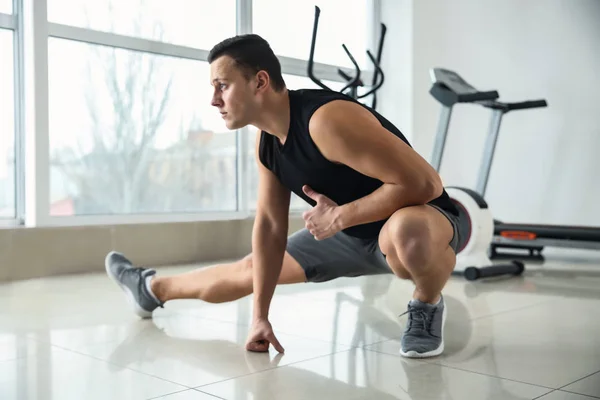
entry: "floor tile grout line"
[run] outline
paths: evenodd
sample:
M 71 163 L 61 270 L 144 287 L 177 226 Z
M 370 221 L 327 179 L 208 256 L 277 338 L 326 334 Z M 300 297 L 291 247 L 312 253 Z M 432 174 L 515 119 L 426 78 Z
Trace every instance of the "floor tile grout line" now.
M 559 391 L 567 393 L 576 394 L 581 396 L 585 396 L 596 399 L 596 398 L 600 399 L 600 396 L 595 395 L 585 394 L 577 392 L 574 392 L 569 390 L 557 389 L 557 391 Z
M 534 386 L 554 391 L 558 389 L 534 383 L 522 381 L 510 378 L 503 377 L 495 375 L 487 374 L 482 372 L 469 370 L 436 362 L 431 361 L 427 364 L 440 366 L 462 371 L 465 372 L 474 373 L 480 375 L 494 378 L 513 382 L 528 385 Z
M 484 376 L 513 382 L 523 384 L 534 386 L 545 389 L 552 390 L 559 390 L 545 386 L 516 380 L 488 374 L 476 371 L 467 370 L 462 368 L 457 367 L 443 364 L 425 359 L 409 359 L 412 361 L 417 361 L 420 363 L 428 365 L 434 365 L 442 367 L 447 368 L 458 370 L 463 372 L 472 373 Z M 402 358 L 402 356 L 384 352 L 377 350 L 371 349 L 367 349 L 367 351 L 370 351 L 399 358 Z
M 534 398 L 531 400 L 536 400 L 548 395 L 555 392 L 556 391 L 558 390 L 555 389 L 553 390 L 551 390 L 548 392 Z
M 574 381 L 564 385 L 557 390 L 559 390 L 563 389 L 565 387 L 573 384 L 582 380 L 590 377 L 598 373 L 600 373 L 600 371 L 596 371 L 588 375 Z M 593 396 L 596 397 L 598 396 Z
M 597 399 L 595 398 L 599 398 L 600 400 L 600 396 L 591 395 L 582 393 L 559 389 L 555 389 L 547 393 L 541 395 L 531 400 L 536 400 L 555 392 L 561 392 L 565 393 L 574 394 L 581 396 Z
M 165 397 L 188 391 L 195 390 L 192 388 L 187 388 L 189 389 L 185 389 L 174 392 L 171 392 L 148 398 L 144 400 L 152 400 L 161 399 Z
M 380 341 L 375 342 L 368 344 L 364 344 L 359 347 L 361 348 L 365 348 L 365 349 L 370 346 L 373 346 L 387 342 L 393 341 L 397 341 L 401 339 L 402 337 L 402 335 L 398 336 L 397 336 L 390 338 L 384 339 Z
M 279 365 L 270 368 L 241 375 L 202 385 L 192 388 L 198 390 L 201 388 L 208 386 L 222 383 L 227 381 L 245 377 L 257 374 L 260 374 L 265 372 L 287 367 L 293 365 L 300 363 L 306 362 L 325 357 L 332 356 L 336 354 L 345 353 L 343 352 L 348 352 L 353 349 L 346 350 L 342 350 L 335 352 L 321 355 L 302 360 L 297 361 L 287 364 L 279 366 Z
M 216 399 L 223 400 L 227 400 L 226 399 L 216 396 L 212 394 L 200 391 L 197 390 L 193 388 L 188 388 L 190 389 L 185 389 L 180 391 L 168 393 L 154 397 L 152 397 L 145 400 L 155 400 L 164 398 L 173 395 L 180 393 L 191 391 L 198 392 L 215 398 Z
M 471 320 L 469 321 L 478 321 L 484 319 L 489 318 L 508 313 L 519 311 L 545 304 L 554 301 L 553 299 L 547 299 L 549 300 L 542 301 L 538 303 L 528 305 L 519 307 L 514 309 L 501 311 L 490 314 L 477 317 L 469 319 Z
M 207 392 L 205 392 L 201 390 L 193 388 L 192 390 L 196 391 L 200 393 L 214 397 L 217 399 L 222 400 L 226 400 L 226 399 L 215 395 Z
M 149 373 L 132 368 L 128 367 L 108 361 L 92 355 L 86 354 L 76 350 L 70 349 L 57 345 L 51 345 L 51 347 L 55 347 L 60 349 L 66 351 L 85 357 L 89 358 L 121 368 L 145 375 L 186 388 L 182 391 L 186 390 L 193 389 L 193 387 L 166 379 Z

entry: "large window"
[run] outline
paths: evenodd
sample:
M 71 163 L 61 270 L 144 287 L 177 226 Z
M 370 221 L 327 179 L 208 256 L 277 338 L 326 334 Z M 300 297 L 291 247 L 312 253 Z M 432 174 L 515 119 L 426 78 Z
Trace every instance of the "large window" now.
M 50 215 L 116 214 L 206 211 L 235 211 L 237 207 L 236 188 L 237 184 L 236 169 L 237 153 L 235 132 L 228 131 L 218 113 L 210 104 L 212 88 L 209 84 L 209 64 L 202 62 L 51 38 L 49 42 L 49 93 L 51 185 Z
M 369 0 L 325 0 L 303 1 L 259 0 L 253 0 L 253 30 L 268 40 L 276 54 L 305 60 L 309 58 L 316 4 L 321 10 L 314 58 L 316 62 L 352 67 L 352 64 L 342 47 L 342 43 L 346 45 L 361 67 L 366 67 L 369 33 L 369 17 L 373 2 Z
M 48 0 L 48 20 L 52 22 L 146 39 L 199 48 L 209 49 L 219 41 L 236 34 L 236 0 L 91 0 Z
M 5 29 L 0 29 L 0 73 L 0 218 L 15 218 L 15 136 L 14 121 L 15 117 L 14 96 L 14 71 L 13 48 L 13 32 Z

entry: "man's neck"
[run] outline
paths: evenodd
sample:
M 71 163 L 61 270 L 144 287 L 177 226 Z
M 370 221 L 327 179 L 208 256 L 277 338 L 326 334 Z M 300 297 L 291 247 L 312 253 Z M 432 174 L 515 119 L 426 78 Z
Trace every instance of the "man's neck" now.
M 279 92 L 272 92 L 272 94 L 266 98 L 259 117 L 254 124 L 257 128 L 275 136 L 279 139 L 282 144 L 286 141 L 288 134 L 290 122 L 290 106 L 289 101 L 288 90 L 287 88 Z

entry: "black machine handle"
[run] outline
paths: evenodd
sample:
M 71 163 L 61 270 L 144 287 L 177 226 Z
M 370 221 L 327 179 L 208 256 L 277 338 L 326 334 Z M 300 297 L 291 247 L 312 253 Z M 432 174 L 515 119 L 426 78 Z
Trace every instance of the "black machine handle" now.
M 367 49 L 367 54 L 373 63 L 376 69 L 374 76 L 373 83 L 373 88 L 369 91 L 362 95 L 358 96 L 359 99 L 367 96 L 373 94 L 374 98 L 373 99 L 372 108 L 375 108 L 376 102 L 375 92 L 383 85 L 384 81 L 384 75 L 383 71 L 380 66 L 378 61 L 374 58 L 371 52 Z M 375 85 L 376 79 L 378 74 L 381 75 L 381 79 L 379 83 Z
M 546 100 L 542 99 L 543 100 L 538 100 L 528 101 L 513 103 L 507 103 L 507 106 L 509 110 L 520 110 L 525 109 L 538 108 L 547 107 L 547 103 Z
M 355 90 L 353 90 L 354 97 L 358 99 L 363 98 L 369 95 L 373 95 L 373 103 L 372 108 L 374 109 L 376 105 L 376 96 L 375 92 L 383 85 L 384 79 L 384 74 L 380 64 L 381 57 L 385 35 L 387 31 L 387 27 L 382 22 L 381 27 L 381 32 L 379 41 L 377 58 L 376 59 L 368 49 L 367 54 L 375 67 L 375 72 L 373 76 L 373 87 L 366 93 L 358 96 Z M 320 87 L 324 89 L 332 90 L 314 75 L 314 55 L 316 43 L 316 39 L 320 14 L 320 8 L 315 5 L 315 14 L 310 52 L 308 63 L 308 75 L 311 80 Z M 337 73 L 344 78 L 348 83 L 339 92 L 343 92 L 349 88 L 354 88 L 364 85 L 360 78 L 361 70 L 353 56 L 344 43 L 341 45 L 354 66 L 356 76 L 352 77 L 339 68 Z M 379 83 L 376 82 L 380 79 Z
M 491 101 L 497 99 L 499 96 L 498 92 L 494 90 L 494 91 L 479 92 L 463 94 L 459 95 L 458 100 L 460 102 L 466 102 L 464 103 L 470 102 Z
M 541 100 L 537 100 L 520 102 L 508 103 L 497 101 L 484 102 L 483 105 L 489 108 L 500 110 L 504 113 L 507 113 L 511 111 L 518 110 L 547 107 L 547 102 L 543 99 Z
M 332 90 L 324 84 L 317 78 L 314 75 L 313 70 L 314 58 L 314 54 L 316 42 L 316 38 L 318 26 L 318 22 L 320 14 L 320 8 L 317 6 L 315 6 L 315 16 L 313 29 L 313 33 L 309 58 L 308 63 L 308 75 L 311 80 L 323 89 Z
M 372 89 L 365 93 L 357 96 L 357 99 L 361 99 L 370 95 L 373 94 L 373 99 L 372 108 L 374 109 L 376 105 L 376 97 L 375 92 L 383 85 L 385 78 L 384 73 L 380 65 L 380 61 L 384 38 L 387 30 L 386 25 L 381 24 L 382 27 L 378 49 L 378 58 L 377 60 L 369 50 L 365 51 L 376 69 L 373 77 Z M 348 49 L 343 45 L 346 52 L 354 64 L 357 73 L 357 77 L 360 78 L 360 69 Z M 349 87 L 356 86 L 363 86 L 361 79 L 354 79 L 352 82 L 341 90 L 342 92 Z M 348 81 L 352 79 L 342 70 L 338 70 L 338 73 Z M 377 82 L 378 76 L 381 76 L 379 84 Z
M 345 44 L 342 44 L 342 46 L 348 56 L 353 64 L 354 65 L 356 74 L 354 78 L 345 86 L 341 89 L 341 92 L 343 92 L 350 87 L 357 86 L 360 79 L 361 70 L 356 61 L 350 52 L 347 48 Z
M 372 87 L 379 87 L 383 84 L 384 76 L 382 68 L 378 68 L 380 65 L 382 54 L 383 45 L 385 37 L 387 30 L 386 24 L 380 23 L 381 30 L 376 60 L 376 69 L 372 82 Z M 371 108 L 375 109 L 377 104 L 377 99 L 376 94 L 377 93 L 373 92 L 372 104 Z M 375 85 L 379 74 L 381 74 L 381 85 Z
M 346 81 L 350 81 L 354 78 L 351 77 L 347 74 L 341 69 L 338 69 L 338 74 L 343 77 Z

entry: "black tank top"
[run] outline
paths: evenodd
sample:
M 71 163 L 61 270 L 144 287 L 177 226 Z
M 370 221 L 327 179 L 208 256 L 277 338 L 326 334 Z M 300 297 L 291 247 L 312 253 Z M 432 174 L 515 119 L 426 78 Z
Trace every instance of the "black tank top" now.
M 302 188 L 305 184 L 341 205 L 354 201 L 371 193 L 381 186 L 383 182 L 365 175 L 347 166 L 331 162 L 324 157 L 314 143 L 309 133 L 309 121 L 314 112 L 321 106 L 333 100 L 344 100 L 354 102 L 368 109 L 381 123 L 384 127 L 410 145 L 398 128 L 374 110 L 351 98 L 338 92 L 319 89 L 304 89 L 300 90 L 288 90 L 290 105 L 290 126 L 286 141 L 282 146 L 277 137 L 262 130 L 259 146 L 259 158 L 266 168 L 273 172 L 284 186 L 313 206 L 317 203 L 303 193 Z M 347 234 L 358 238 L 371 239 L 376 238 L 387 219 L 350 227 L 343 231 Z M 441 196 L 430 202 L 457 216 L 459 214 L 445 190 Z

